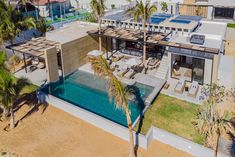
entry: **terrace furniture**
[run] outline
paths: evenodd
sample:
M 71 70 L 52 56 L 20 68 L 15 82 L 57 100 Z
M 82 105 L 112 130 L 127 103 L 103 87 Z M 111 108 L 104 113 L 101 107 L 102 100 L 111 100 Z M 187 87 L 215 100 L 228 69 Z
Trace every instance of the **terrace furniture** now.
M 183 93 L 185 86 L 185 80 L 184 79 L 180 79 L 177 83 L 174 89 L 174 92 L 181 94 Z
M 198 94 L 199 87 L 198 82 L 194 81 L 193 81 L 189 89 L 188 95 L 189 97 L 196 98 L 197 92 Z
M 126 73 L 129 73 L 127 72 L 131 69 L 127 68 L 126 69 L 122 69 L 117 72 L 117 74 L 119 77 L 123 77 Z
M 32 65 L 38 65 L 39 64 L 39 60 L 38 59 L 34 59 L 32 60 L 31 61 Z
M 46 68 L 45 67 L 45 63 L 43 62 L 39 62 L 39 65 L 38 63 L 37 68 L 42 69 Z
M 132 79 L 137 72 L 135 70 L 131 69 L 123 76 L 129 79 Z
M 155 58 L 152 58 L 148 60 L 148 65 L 151 66 L 155 66 L 159 61 L 159 60 Z
M 138 73 L 141 73 L 143 71 L 144 67 L 144 65 L 142 64 L 134 66 L 132 66 L 131 70 L 132 69 Z
M 36 70 L 38 68 L 34 65 L 32 65 L 26 68 L 29 69 L 26 71 L 31 72 L 32 72 Z
M 181 73 L 175 69 L 173 69 L 173 74 L 176 76 L 181 76 Z
M 168 83 L 164 83 L 166 84 L 162 87 L 166 90 L 169 88 L 170 84 Z

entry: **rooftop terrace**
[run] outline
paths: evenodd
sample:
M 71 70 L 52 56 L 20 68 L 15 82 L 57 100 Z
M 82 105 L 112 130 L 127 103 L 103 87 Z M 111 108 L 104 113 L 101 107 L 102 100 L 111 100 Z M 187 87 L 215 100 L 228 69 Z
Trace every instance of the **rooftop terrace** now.
M 47 32 L 46 37 L 46 39 L 58 42 L 62 44 L 65 43 L 81 38 L 87 35 L 87 31 L 92 30 L 98 27 L 97 24 L 93 23 L 89 23 L 76 21 L 77 22 L 74 22 L 64 25 L 65 26 L 61 28 L 53 31 Z

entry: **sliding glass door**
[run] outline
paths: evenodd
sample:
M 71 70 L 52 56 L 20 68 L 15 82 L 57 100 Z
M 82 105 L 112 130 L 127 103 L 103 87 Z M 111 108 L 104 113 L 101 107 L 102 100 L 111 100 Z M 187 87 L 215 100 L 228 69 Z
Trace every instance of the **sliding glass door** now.
M 203 84 L 204 80 L 204 72 L 205 60 L 203 59 L 193 58 L 193 67 L 192 65 L 193 71 L 192 80 L 195 81 L 196 81 L 200 84 Z

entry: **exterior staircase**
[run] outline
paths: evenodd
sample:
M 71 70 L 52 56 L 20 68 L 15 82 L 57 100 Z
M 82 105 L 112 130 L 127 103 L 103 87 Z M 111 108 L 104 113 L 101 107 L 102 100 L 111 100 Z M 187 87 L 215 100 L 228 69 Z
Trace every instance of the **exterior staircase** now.
M 161 62 L 158 69 L 157 70 L 156 75 L 155 73 L 155 77 L 157 77 L 161 79 L 165 79 L 163 80 L 167 79 L 167 77 L 169 69 L 169 57 L 165 55 L 163 55 Z

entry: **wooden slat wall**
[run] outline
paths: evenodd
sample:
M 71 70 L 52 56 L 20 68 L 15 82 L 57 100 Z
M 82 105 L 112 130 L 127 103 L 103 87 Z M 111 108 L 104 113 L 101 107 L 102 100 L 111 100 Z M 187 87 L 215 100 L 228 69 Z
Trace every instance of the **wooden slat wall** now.
M 202 6 L 190 5 L 182 4 L 184 5 L 180 5 L 180 10 L 179 8 L 180 12 L 180 15 L 184 15 L 197 16 L 201 16 L 205 18 L 207 17 L 208 11 L 208 7 L 206 6 Z
M 87 53 L 93 50 L 97 50 L 99 49 L 98 42 L 98 38 L 96 37 L 92 37 L 88 35 L 84 37 L 70 42 L 62 45 L 61 46 L 62 55 L 61 53 L 62 61 L 62 67 L 64 76 L 68 75 L 69 74 L 77 69 L 82 65 L 86 63 L 86 59 Z M 103 51 L 106 51 L 107 48 L 105 39 L 102 39 L 102 43 Z

